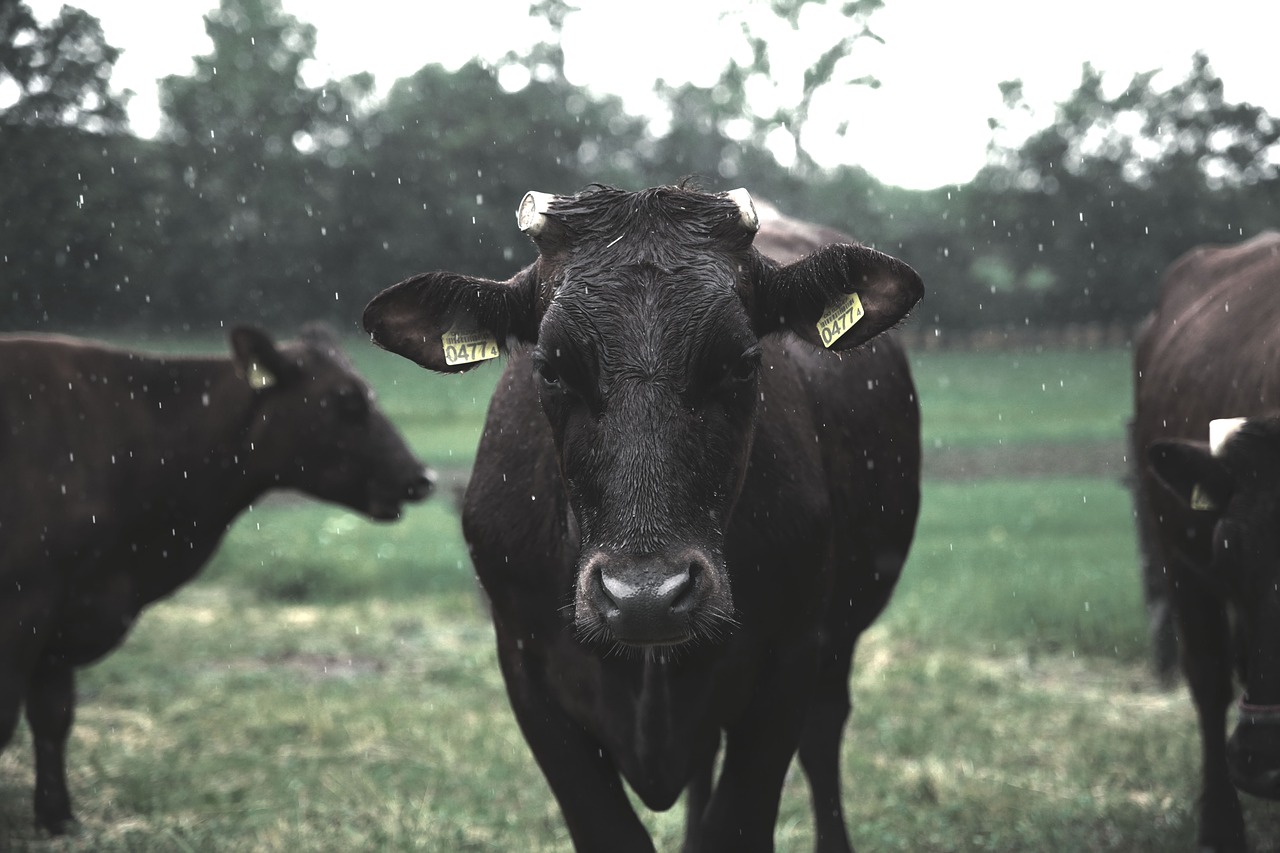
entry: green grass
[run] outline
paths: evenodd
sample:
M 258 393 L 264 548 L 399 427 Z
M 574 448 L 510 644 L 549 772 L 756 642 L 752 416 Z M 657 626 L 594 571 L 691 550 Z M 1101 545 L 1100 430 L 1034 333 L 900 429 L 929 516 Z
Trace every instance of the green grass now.
M 231 586 L 264 601 L 339 603 L 356 599 L 430 595 L 443 603 L 454 602 L 473 593 L 476 584 L 455 511 L 447 494 L 420 504 L 406 506 L 401 523 L 377 524 L 343 508 L 311 501 L 267 501 L 242 516 L 204 572 L 201 582 Z
M 921 401 L 923 420 L 923 438 L 926 448 L 1123 439 L 1125 422 L 1132 407 L 1130 354 L 1123 350 L 1040 353 L 1028 352 L 932 352 L 913 355 L 912 366 Z
M 402 524 L 375 525 L 339 508 L 293 500 L 267 500 L 242 517 L 201 579 L 147 612 L 123 649 L 81 675 L 82 704 L 68 763 L 82 832 L 67 840 L 42 840 L 30 827 L 32 764 L 26 728 L 0 759 L 0 848 L 42 851 L 328 851 L 332 850 L 563 851 L 569 846 L 557 809 L 511 717 L 495 662 L 491 632 L 447 495 L 408 509 Z M 1199 756 L 1186 690 L 1162 692 L 1149 675 L 1128 497 L 1114 477 L 1055 477 L 926 482 L 919 536 L 890 609 L 861 642 L 853 681 L 855 700 L 842 762 L 851 835 L 860 849 L 887 851 L 1156 851 L 1193 849 Z M 1119 440 L 1128 403 L 1127 354 L 928 354 L 916 359 L 927 447 L 968 448 Z M 497 365 L 457 377 L 433 377 L 409 363 L 355 340 L 347 348 L 420 454 L 437 466 L 461 466 L 470 460 Z M 803 777 L 795 770 L 787 783 L 776 835 L 780 851 L 810 850 L 813 832 Z M 1280 814 L 1274 805 L 1246 801 L 1256 851 L 1280 850 Z M 678 850 L 683 814 L 646 815 L 660 850 Z
M 897 631 L 932 646 L 993 651 L 1002 654 L 1057 654 L 1113 657 L 1136 664 L 1146 659 L 1148 648 L 1128 493 L 1112 480 L 1076 478 L 1043 478 L 1039 479 L 928 483 L 913 549 L 893 601 L 883 619 Z

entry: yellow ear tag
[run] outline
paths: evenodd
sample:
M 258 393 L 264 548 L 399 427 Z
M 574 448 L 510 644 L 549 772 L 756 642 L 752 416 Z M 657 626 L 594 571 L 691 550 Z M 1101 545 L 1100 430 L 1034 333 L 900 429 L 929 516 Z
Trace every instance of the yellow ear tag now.
M 864 316 L 864 310 L 857 292 L 844 295 L 829 306 L 817 322 L 816 327 L 824 346 L 829 348 L 845 333 Z
M 275 375 L 257 362 L 250 362 L 246 379 L 251 388 L 257 390 L 261 390 L 274 386 L 277 382 Z
M 477 362 L 497 358 L 500 353 L 497 342 L 490 334 L 484 331 L 464 331 L 455 326 L 441 336 L 446 362 L 449 366 Z
M 1199 483 L 1194 485 L 1190 498 L 1190 505 L 1191 509 L 1201 511 L 1212 511 L 1218 508 L 1215 504 L 1204 491 Z

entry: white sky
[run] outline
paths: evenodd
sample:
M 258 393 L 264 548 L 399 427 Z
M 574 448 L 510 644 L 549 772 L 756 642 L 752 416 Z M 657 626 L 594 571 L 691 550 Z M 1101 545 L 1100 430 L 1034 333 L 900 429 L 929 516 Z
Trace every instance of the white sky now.
M 852 76 L 871 73 L 883 82 L 881 89 L 846 88 L 814 106 L 813 135 L 806 143 L 820 163 L 858 163 L 884 182 L 918 189 L 968 181 L 983 163 L 990 136 L 986 119 L 1003 114 L 997 83 L 1021 77 L 1028 99 L 1047 121 L 1054 102 L 1065 99 L 1078 83 L 1082 62 L 1092 61 L 1118 90 L 1136 72 L 1162 68 L 1169 72 L 1165 86 L 1185 76 L 1194 50 L 1206 50 L 1230 100 L 1252 102 L 1280 117 L 1280 71 L 1275 64 L 1275 40 L 1280 32 L 1280 4 L 1272 0 L 1065 0 L 890 0 L 869 22 L 887 44 L 859 41 L 850 69 Z M 381 91 L 430 62 L 454 68 L 476 55 L 494 61 L 510 50 L 521 52 L 547 34 L 544 24 L 527 16 L 528 0 L 358 0 L 283 0 L 284 10 L 317 27 L 317 61 L 308 72 L 308 84 L 367 70 L 373 73 Z M 712 83 L 725 60 L 744 51 L 736 23 L 721 20 L 722 11 L 748 6 L 723 0 L 646 0 L 642 5 L 608 0 L 573 0 L 583 10 L 569 17 L 564 34 L 566 71 L 573 82 L 623 96 L 632 112 L 653 110 L 652 81 Z M 115 88 L 136 91 L 130 112 L 135 133 L 153 134 L 159 119 L 155 80 L 166 75 L 190 73 L 192 56 L 210 51 L 201 18 L 218 0 L 82 0 L 77 4 L 101 20 L 108 42 L 125 50 L 111 79 Z M 777 86 L 755 93 L 762 99 L 786 99 L 800 77 L 787 73 L 789 55 L 809 60 L 840 33 L 843 21 L 811 8 L 798 34 L 781 25 L 770 42 Z M 42 22 L 55 15 L 63 0 L 27 0 Z M 844 122 L 850 127 L 844 139 L 820 130 Z

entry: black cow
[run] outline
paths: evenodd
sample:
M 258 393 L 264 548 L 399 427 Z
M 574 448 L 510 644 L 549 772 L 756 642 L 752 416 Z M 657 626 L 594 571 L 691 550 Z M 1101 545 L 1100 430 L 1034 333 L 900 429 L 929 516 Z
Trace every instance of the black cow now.
M 1280 800 L 1280 420 L 1262 417 L 1280 410 L 1280 234 L 1269 233 L 1233 247 L 1200 247 L 1177 261 L 1164 276 L 1160 306 L 1140 335 L 1136 352 L 1134 441 L 1149 463 L 1137 470 L 1138 521 L 1146 554 L 1147 589 L 1156 591 L 1157 613 L 1164 597 L 1176 626 L 1182 664 L 1197 712 L 1204 755 L 1199 841 L 1206 850 L 1236 851 L 1245 849 L 1244 823 L 1235 787 L 1259 796 Z M 1215 418 L 1257 417 L 1229 439 L 1208 443 Z M 1226 735 L 1229 709 L 1236 694 L 1233 672 L 1243 686 L 1238 722 L 1229 742 Z
M 403 502 L 426 497 L 432 477 L 374 403 L 372 392 L 325 330 L 313 327 L 298 342 L 277 347 L 261 330 L 240 327 L 231 333 L 233 358 L 180 358 L 146 355 L 65 336 L 0 336 L 0 594 L 0 749 L 11 739 L 23 702 L 34 739 L 36 763 L 35 813 L 37 825 L 57 835 L 73 820 L 65 776 L 65 744 L 74 717 L 74 669 L 96 661 L 120 644 L 143 608 L 191 579 L 209 559 L 230 524 L 249 504 L 271 488 L 289 488 L 344 505 L 380 520 L 398 519 Z
M 527 194 L 518 218 L 539 249 L 537 261 L 503 283 L 443 272 L 418 275 L 380 294 L 367 307 L 363 321 L 377 343 L 436 371 L 459 371 L 505 348 L 511 355 L 492 401 L 464 505 L 463 526 L 478 575 L 490 597 L 500 663 L 515 714 L 581 851 L 652 851 L 652 843 L 624 793 L 623 778 L 649 809 L 666 810 L 687 790 L 687 851 L 770 850 L 784 775 L 797 750 L 811 785 L 820 851 L 849 851 L 840 798 L 839 746 L 849 707 L 848 680 L 855 642 L 889 600 L 912 540 L 919 502 L 919 413 L 907 361 L 885 330 L 898 323 L 922 295 L 922 281 L 905 263 L 860 245 L 808 243 L 812 253 L 786 264 L 768 258 L 752 242 L 793 259 L 800 230 L 775 220 L 761 228 L 746 191 L 715 195 L 670 186 L 631 193 L 598 186 L 570 198 Z M 723 765 L 712 785 L 723 732 Z

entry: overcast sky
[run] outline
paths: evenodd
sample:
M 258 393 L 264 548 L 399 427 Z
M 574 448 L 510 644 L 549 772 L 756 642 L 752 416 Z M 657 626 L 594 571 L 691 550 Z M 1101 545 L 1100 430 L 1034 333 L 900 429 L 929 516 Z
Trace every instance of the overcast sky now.
M 1023 0 L 888 0 L 869 22 L 886 43 L 859 42 L 849 73 L 876 75 L 882 87 L 845 89 L 816 104 L 810 150 L 823 163 L 849 162 L 861 165 L 885 182 L 919 189 L 968 181 L 982 164 L 989 139 L 988 118 L 1003 114 L 997 83 L 1019 77 L 1046 124 L 1053 106 L 1077 86 L 1083 61 L 1092 61 L 1118 90 L 1137 72 L 1164 68 L 1169 84 L 1184 76 L 1196 49 L 1206 51 L 1231 100 L 1255 103 L 1280 117 L 1280 74 L 1275 65 L 1275 40 L 1280 32 L 1280 3 L 1269 0 L 1168 0 L 1072 0 L 1058 3 Z M 548 34 L 544 24 L 527 16 L 528 0 L 468 0 L 444 3 L 433 0 L 282 0 L 285 10 L 318 28 L 317 62 L 307 71 L 308 84 L 367 70 L 373 73 L 381 90 L 429 62 L 453 68 L 475 56 L 496 60 L 509 50 L 521 51 Z M 743 50 L 737 22 L 722 19 L 723 11 L 749 5 L 708 0 L 647 0 L 642 4 L 602 0 L 573 0 L 581 11 L 570 16 L 563 33 L 567 72 L 573 82 L 623 96 L 634 112 L 654 110 L 653 81 L 712 83 L 727 59 Z M 136 91 L 130 112 L 135 132 L 149 136 L 159 123 L 155 79 L 191 71 L 191 57 L 211 49 L 201 19 L 217 0 L 85 0 L 78 5 L 101 19 L 108 42 L 125 50 L 113 76 L 114 86 Z M 798 76 L 786 72 L 828 45 L 843 22 L 814 7 L 797 33 L 781 25 L 771 36 L 771 56 L 778 70 L 778 88 L 757 93 L 759 97 L 787 100 Z M 39 19 L 55 16 L 63 0 L 27 0 Z M 848 135 L 820 134 L 820 128 L 848 122 Z

